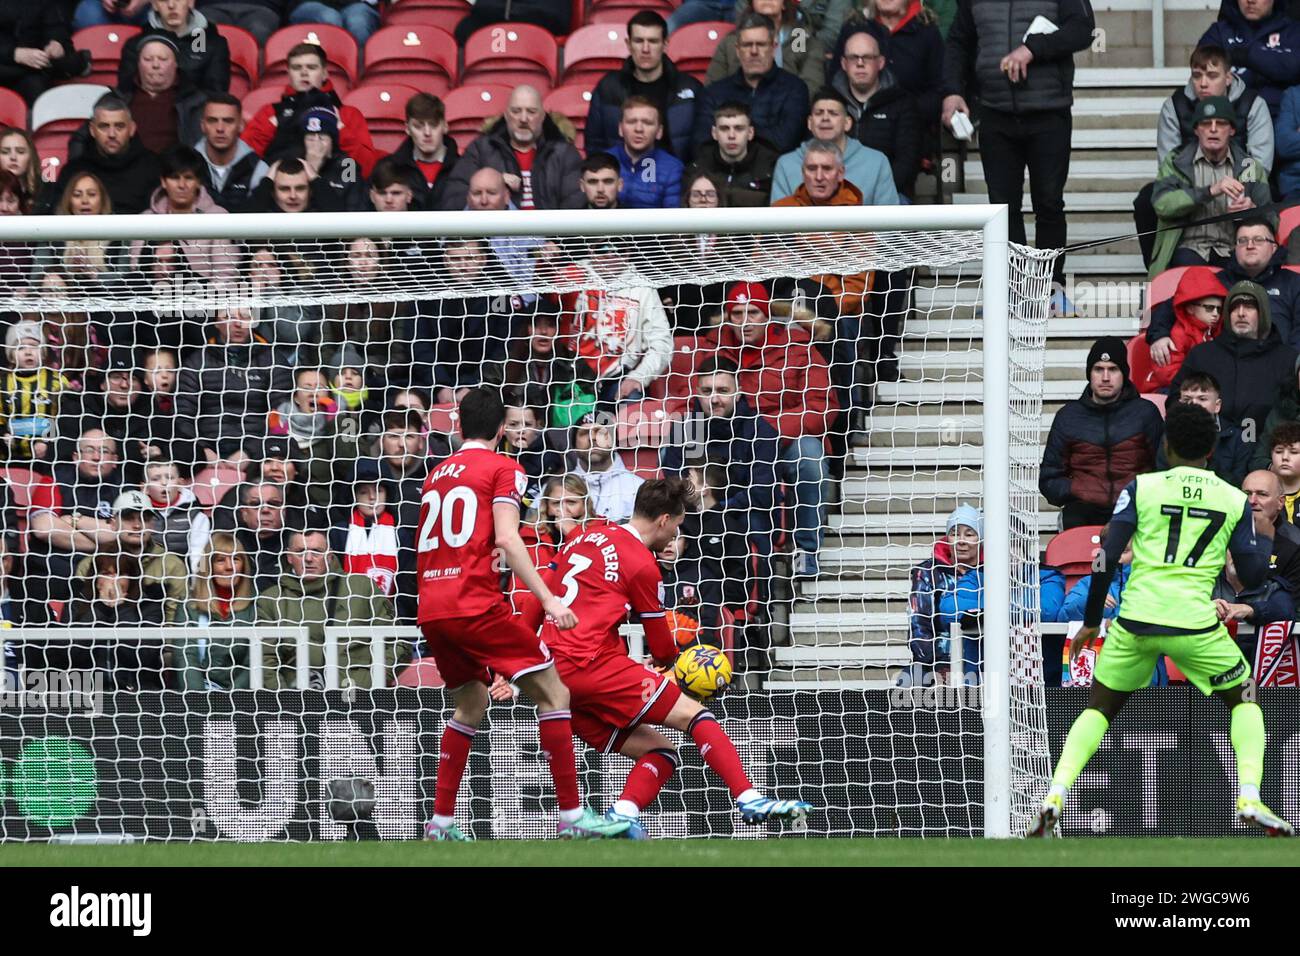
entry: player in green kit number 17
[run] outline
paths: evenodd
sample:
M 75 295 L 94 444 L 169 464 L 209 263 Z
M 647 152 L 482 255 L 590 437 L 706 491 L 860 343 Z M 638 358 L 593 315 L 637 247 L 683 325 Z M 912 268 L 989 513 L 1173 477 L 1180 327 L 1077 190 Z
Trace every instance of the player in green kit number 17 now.
M 1088 705 L 1072 725 L 1053 776 L 1051 788 L 1026 836 L 1052 836 L 1061 816 L 1065 795 L 1096 751 L 1108 727 L 1133 691 L 1148 684 L 1159 656 L 1167 655 L 1204 694 L 1217 696 L 1231 711 L 1231 737 L 1239 780 L 1238 819 L 1275 835 L 1294 836 L 1293 826 L 1263 805 L 1259 793 L 1265 745 L 1265 728 L 1248 662 L 1219 619 L 1211 595 L 1230 551 L 1239 578 L 1246 587 L 1258 586 L 1268 574 L 1273 529 L 1264 518 L 1257 527 L 1245 495 L 1205 468 L 1220 435 L 1214 417 L 1198 406 L 1178 403 L 1168 408 L 1165 446 L 1170 470 L 1137 476 L 1118 497 L 1108 528 L 1100 569 L 1093 572 L 1083 627 L 1070 642 L 1071 661 L 1096 639 L 1110 582 L 1123 551 L 1132 541 L 1133 567 L 1122 597 L 1121 612 L 1110 627 L 1098 657 Z

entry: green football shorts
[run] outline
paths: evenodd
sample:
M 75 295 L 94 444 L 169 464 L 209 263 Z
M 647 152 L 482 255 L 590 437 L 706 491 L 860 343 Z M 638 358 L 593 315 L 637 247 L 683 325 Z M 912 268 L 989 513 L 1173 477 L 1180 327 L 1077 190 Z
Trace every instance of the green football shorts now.
M 1250 678 L 1251 669 L 1242 652 L 1223 626 L 1200 634 L 1144 636 L 1132 634 L 1116 621 L 1112 621 L 1105 636 L 1095 668 L 1094 679 L 1112 690 L 1130 692 L 1149 685 L 1154 667 L 1160 656 L 1167 655 L 1204 694 L 1237 687 Z

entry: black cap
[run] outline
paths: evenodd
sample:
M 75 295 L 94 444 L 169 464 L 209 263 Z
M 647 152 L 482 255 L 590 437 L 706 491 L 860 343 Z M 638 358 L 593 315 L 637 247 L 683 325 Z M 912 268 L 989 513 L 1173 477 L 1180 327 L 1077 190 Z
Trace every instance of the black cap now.
M 106 373 L 125 371 L 134 375 L 137 371 L 137 366 L 132 349 L 125 347 L 113 347 L 109 352 Z

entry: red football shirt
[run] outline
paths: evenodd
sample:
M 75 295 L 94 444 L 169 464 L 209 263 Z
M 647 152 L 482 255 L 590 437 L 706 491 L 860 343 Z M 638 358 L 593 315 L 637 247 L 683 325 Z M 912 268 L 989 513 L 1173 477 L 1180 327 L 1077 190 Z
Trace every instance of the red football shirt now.
M 636 533 L 626 527 L 605 522 L 590 523 L 561 547 L 554 570 L 548 574 L 549 586 L 559 599 L 574 610 L 579 619 L 577 628 L 561 632 L 549 618 L 542 629 L 543 641 L 554 652 L 581 666 L 611 651 L 626 655 L 626 649 L 618 632 L 619 626 L 630 617 L 650 621 L 665 618 L 663 582 L 656 559 Z
M 495 546 L 494 503 L 503 502 L 518 506 L 528 481 L 522 468 L 514 461 L 495 452 L 482 442 L 469 442 L 430 472 L 424 484 L 417 535 L 418 615 L 419 623 L 446 618 L 474 616 L 499 607 L 509 613 L 493 553 Z
M 531 148 L 525 151 L 513 150 L 521 170 L 521 197 L 519 208 L 524 209 L 535 209 L 535 203 L 532 185 L 532 169 L 536 155 L 536 150 Z

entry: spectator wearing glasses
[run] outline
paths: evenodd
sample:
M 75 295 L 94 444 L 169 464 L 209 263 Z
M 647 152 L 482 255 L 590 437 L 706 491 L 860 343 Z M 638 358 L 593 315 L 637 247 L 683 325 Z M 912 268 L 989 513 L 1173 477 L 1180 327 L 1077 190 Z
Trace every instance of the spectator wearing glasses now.
M 782 68 L 804 81 L 811 93 L 821 85 L 825 71 L 826 49 L 824 43 L 814 32 L 808 17 L 804 15 L 798 0 L 750 0 L 749 9 L 756 13 L 769 17 L 778 27 L 776 62 Z M 740 64 L 737 48 L 737 34 L 731 31 L 718 42 L 706 74 L 706 80 L 711 83 L 735 73 Z
M 1268 291 L 1271 319 L 1283 342 L 1300 349 L 1300 276 L 1284 267 L 1288 252 L 1277 244 L 1271 220 L 1262 214 L 1254 214 L 1238 220 L 1234 226 L 1233 257 L 1216 274 L 1226 288 L 1240 281 L 1252 281 Z M 1170 335 L 1175 321 L 1173 300 L 1166 300 L 1153 308 L 1146 335 L 1153 363 L 1158 367 L 1167 365 L 1172 358 Z
M 233 509 L 218 506 L 215 510 L 215 523 L 220 530 L 232 532 L 240 548 L 248 557 L 249 567 L 247 573 L 252 576 L 257 591 L 263 591 L 275 584 L 279 577 L 286 523 L 285 492 L 283 487 L 265 478 L 258 482 L 245 482 L 236 492 L 237 507 Z
M 1168 361 L 1161 365 L 1153 365 L 1144 382 L 1138 382 L 1139 390 L 1145 392 L 1166 390 L 1181 367 L 1183 361 L 1194 346 L 1211 340 L 1223 330 L 1224 298 L 1228 292 L 1220 280 L 1208 269 L 1192 269 L 1185 273 L 1180 281 L 1173 297 L 1174 322 L 1167 338 Z

